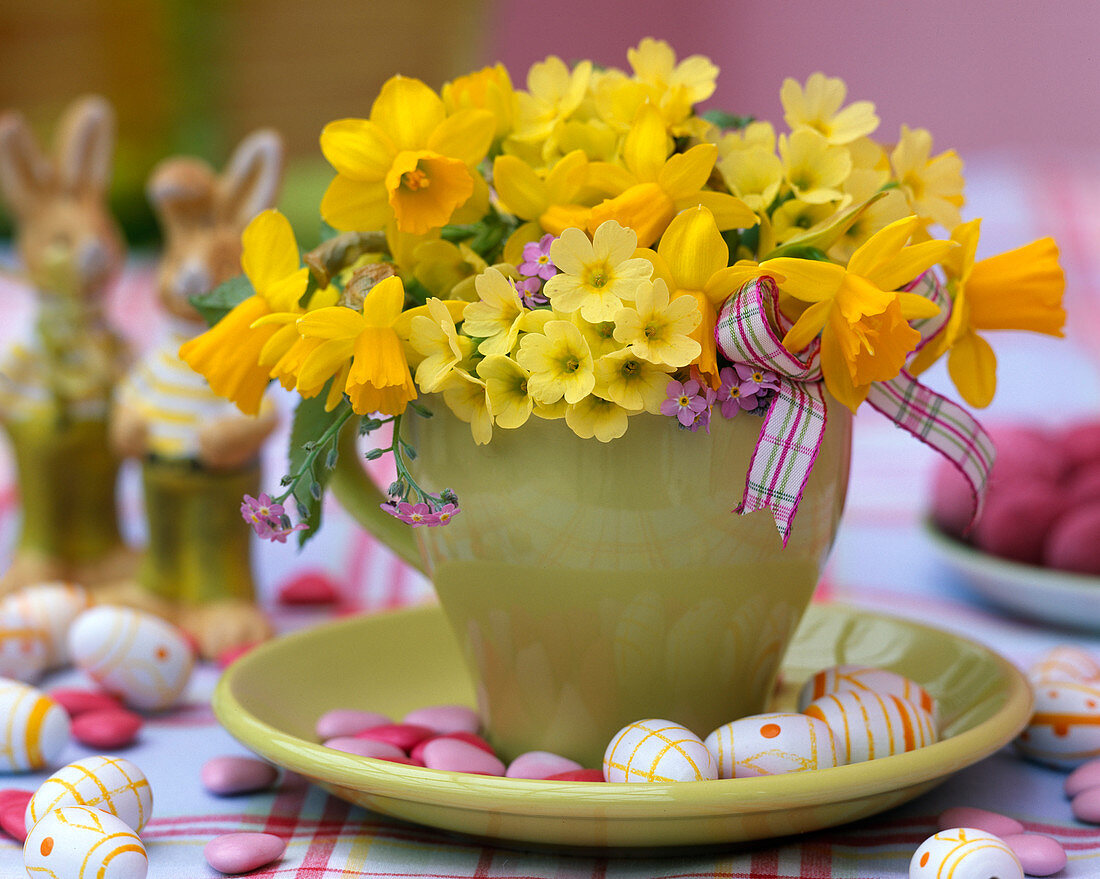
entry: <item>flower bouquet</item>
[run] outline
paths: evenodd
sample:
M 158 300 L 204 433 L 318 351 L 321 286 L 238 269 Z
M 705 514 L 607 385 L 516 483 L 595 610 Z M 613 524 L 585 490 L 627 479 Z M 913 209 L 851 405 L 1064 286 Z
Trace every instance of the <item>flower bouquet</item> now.
M 703 56 L 678 60 L 667 43 L 647 38 L 628 53 L 630 71 L 550 58 L 533 66 L 520 90 L 500 64 L 456 79 L 437 93 L 419 80 L 397 76 L 385 83 L 365 119 L 343 119 L 324 127 L 320 148 L 337 172 L 319 207 L 329 239 L 303 257 L 286 220 L 273 210 L 258 216 L 244 233 L 243 275 L 198 303 L 215 324 L 180 352 L 217 392 L 253 413 L 272 378 L 302 396 L 292 433 L 291 469 L 277 498 L 246 499 L 243 514 L 264 537 L 307 539 L 318 524 L 319 502 L 331 473 L 344 471 L 355 446 L 346 437 L 390 426 L 389 440 L 365 452 L 368 459 L 391 453 L 397 473 L 381 509 L 416 530 L 445 609 L 450 579 L 461 579 L 485 615 L 452 619 L 472 665 L 482 668 L 479 698 L 494 730 L 522 712 L 491 694 L 536 685 L 559 693 L 555 708 L 524 711 L 545 729 L 562 730 L 610 699 L 607 687 L 571 691 L 564 683 L 606 665 L 662 675 L 674 691 L 700 669 L 679 663 L 693 641 L 752 668 L 751 702 L 765 698 L 801 607 L 776 615 L 758 602 L 780 582 L 800 580 L 789 604 L 805 606 L 835 529 L 846 479 L 848 415 L 866 402 L 955 462 L 979 497 L 993 457 L 987 437 L 965 409 L 920 384 L 917 376 L 941 356 L 966 402 L 986 406 L 995 389 L 995 357 L 981 332 L 1021 328 L 1061 336 L 1063 277 L 1050 239 L 976 262 L 979 220 L 962 223 L 963 163 L 952 150 L 934 155 L 929 132 L 904 126 L 890 146 L 871 139 L 879 123 L 870 101 L 847 103 L 844 82 L 818 74 L 782 83 L 785 133 L 764 121 L 696 108 L 713 93 L 718 69 Z M 635 630 L 683 629 L 659 659 L 628 655 Z M 545 630 L 587 607 L 598 621 L 566 645 Z M 538 644 L 539 675 L 501 659 L 504 643 Z M 567 599 L 563 579 L 600 589 L 617 611 Z M 502 633 L 491 615 L 518 593 L 538 596 Z M 787 545 L 808 503 L 814 520 L 803 556 Z M 670 604 L 650 582 L 670 574 L 689 599 Z M 769 527 L 742 533 L 731 522 L 759 509 Z M 361 504 L 360 512 L 395 545 L 403 542 Z M 740 647 L 749 629 L 767 630 L 764 646 Z M 703 455 L 706 462 L 690 474 L 678 471 L 681 459 Z M 829 483 L 820 502 L 809 499 L 815 478 Z M 711 684 L 734 686 L 729 670 L 709 675 Z M 549 654 L 572 653 L 567 674 Z M 625 721 L 643 703 L 623 699 Z M 294 525 L 282 507 L 291 501 L 301 521 Z M 558 579 L 540 580 L 552 558 Z

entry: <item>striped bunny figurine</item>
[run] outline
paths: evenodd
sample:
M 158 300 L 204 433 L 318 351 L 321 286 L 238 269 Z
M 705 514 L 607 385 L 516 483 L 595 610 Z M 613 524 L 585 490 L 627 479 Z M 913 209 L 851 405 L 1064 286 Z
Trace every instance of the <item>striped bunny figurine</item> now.
M 256 417 L 248 416 L 210 390 L 205 380 L 177 356 L 181 344 L 205 330 L 207 326 L 189 300 L 240 273 L 241 233 L 251 218 L 275 202 L 281 179 L 283 148 L 278 134 L 261 129 L 241 142 L 221 175 L 196 158 L 172 157 L 156 166 L 146 190 L 164 233 L 165 249 L 158 272 L 159 299 L 168 317 L 167 333 L 143 357 L 119 388 L 112 418 L 112 442 L 119 454 L 141 459 L 149 542 L 138 581 L 122 600 L 160 612 L 194 634 L 206 658 L 270 636 L 269 623 L 256 605 L 250 563 L 250 532 L 239 519 L 241 496 L 259 493 L 261 445 L 276 425 L 274 406 L 267 404 Z
M 90 95 L 71 104 L 60 123 L 53 156 L 42 153 L 23 115 L 13 111 L 0 116 L 0 190 L 16 223 L 16 249 L 35 294 L 36 314 L 32 337 L 6 351 L 0 369 L 0 423 L 10 440 L 18 476 L 22 513 L 21 530 L 11 565 L 0 581 L 0 593 L 42 580 L 69 580 L 92 586 L 128 576 L 137 560 L 121 539 L 116 518 L 115 491 L 118 462 L 107 445 L 107 418 L 112 388 L 127 366 L 126 347 L 105 321 L 105 294 L 122 264 L 125 245 L 107 204 L 115 126 L 113 109 L 105 99 Z

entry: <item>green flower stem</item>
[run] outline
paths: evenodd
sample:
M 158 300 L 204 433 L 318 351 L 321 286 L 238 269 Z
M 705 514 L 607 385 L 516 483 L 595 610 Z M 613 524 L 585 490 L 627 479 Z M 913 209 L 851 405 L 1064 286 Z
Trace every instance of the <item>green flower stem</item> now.
M 349 405 L 344 410 L 312 445 L 309 449 L 301 467 L 284 480 L 286 490 L 274 500 L 280 504 L 293 494 L 302 480 L 308 475 L 313 479 L 313 469 L 317 459 L 328 446 L 334 445 L 341 428 L 354 414 Z

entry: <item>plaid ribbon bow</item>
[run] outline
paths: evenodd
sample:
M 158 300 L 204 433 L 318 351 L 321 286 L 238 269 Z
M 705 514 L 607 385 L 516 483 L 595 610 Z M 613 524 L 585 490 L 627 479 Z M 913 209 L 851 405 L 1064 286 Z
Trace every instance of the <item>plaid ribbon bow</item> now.
M 776 331 L 785 332 L 791 325 L 778 309 L 778 291 L 772 278 L 764 277 L 750 281 L 725 303 L 719 315 L 715 333 L 718 349 L 730 360 L 769 370 L 778 375 L 780 387 L 765 416 L 747 473 L 742 500 L 734 512 L 742 514 L 765 508 L 771 510 L 784 547 L 824 435 L 828 415 L 820 364 L 820 342 L 816 339 L 798 356 L 784 348 Z M 965 477 L 972 490 L 975 518 L 980 510 L 982 495 L 994 455 L 992 442 L 980 425 L 962 408 L 924 386 L 904 370 L 893 381 L 872 384 L 867 399 L 870 405 L 901 427 L 945 456 Z M 915 325 L 922 336 L 922 346 L 944 326 L 951 302 L 933 274 L 929 271 L 908 287 L 941 306 L 941 314 Z

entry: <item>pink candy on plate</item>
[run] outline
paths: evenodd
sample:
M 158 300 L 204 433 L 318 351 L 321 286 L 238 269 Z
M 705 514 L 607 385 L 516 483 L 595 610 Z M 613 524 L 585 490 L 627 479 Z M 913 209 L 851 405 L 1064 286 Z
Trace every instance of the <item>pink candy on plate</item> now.
M 274 766 L 262 760 L 252 757 L 232 755 L 212 758 L 203 765 L 200 774 L 201 781 L 206 790 L 219 796 L 229 796 L 260 791 L 271 787 L 278 777 L 278 772 Z
M 403 750 L 390 743 L 371 739 L 346 736 L 330 738 L 324 742 L 325 747 L 364 757 L 370 757 L 389 760 L 394 759 L 404 760 L 407 756 Z
M 1100 824 L 1100 786 L 1089 788 L 1076 795 L 1072 800 L 1071 807 L 1074 817 L 1083 822 L 1094 824 Z
M 71 722 L 71 735 L 84 746 L 100 750 L 113 750 L 129 746 L 133 743 L 144 724 L 142 717 L 135 713 L 119 707 L 84 711 Z
M 441 738 L 452 738 L 475 746 L 490 754 L 495 756 L 495 751 L 489 743 L 475 733 L 459 732 L 434 735 L 419 742 L 408 752 L 413 759 L 421 760 L 424 747 L 431 741 Z
M 336 603 L 340 598 L 340 592 L 332 578 L 320 571 L 307 571 L 298 576 L 280 588 L 278 592 L 278 601 L 285 605 L 315 605 Z
M 376 712 L 344 708 L 329 710 L 318 719 L 315 728 L 316 735 L 323 740 L 340 736 L 353 736 L 367 729 L 392 724 L 391 718 Z
M 505 775 L 505 765 L 500 759 L 476 745 L 451 736 L 441 736 L 430 741 L 421 752 L 420 756 L 425 766 L 429 768 L 451 771 L 500 776 Z
M 438 734 L 445 734 L 459 732 L 477 733 L 480 728 L 480 719 L 476 711 L 464 705 L 439 705 L 425 707 L 409 712 L 403 719 L 402 723 L 426 727 Z
M 601 769 L 582 768 L 582 769 L 568 771 L 549 776 L 542 780 L 565 781 L 588 782 L 605 782 L 606 780 Z
M 121 708 L 121 703 L 117 698 L 104 692 L 70 687 L 59 687 L 49 691 L 47 695 L 60 705 L 73 718 L 90 711 Z
M 505 775 L 510 778 L 535 779 L 543 779 L 563 773 L 583 769 L 582 765 L 566 757 L 548 751 L 531 751 L 519 755 L 508 765 Z
M 1071 798 L 1091 788 L 1100 788 L 1100 759 L 1093 759 L 1076 768 L 1066 778 L 1064 785 L 1066 795 Z
M 1030 833 L 1020 833 L 1000 837 L 1018 858 L 1025 873 L 1030 876 L 1050 876 L 1062 870 L 1068 863 L 1066 851 L 1058 841 L 1048 836 Z
M 1042 561 L 1051 567 L 1082 574 L 1100 575 L 1100 499 L 1095 499 L 1068 511 L 1052 526 L 1046 541 Z
M 1008 816 L 978 808 L 966 807 L 955 807 L 945 811 L 938 816 L 937 823 L 940 830 L 962 827 L 970 827 L 1000 837 L 1024 833 L 1025 827 L 1018 821 Z
M 432 730 L 424 726 L 409 724 L 386 724 L 368 728 L 356 733 L 354 737 L 389 743 L 407 753 L 419 742 L 434 735 Z
M 253 871 L 282 857 L 286 848 L 286 842 L 274 834 L 255 832 L 236 832 L 218 836 L 210 840 L 205 847 L 204 854 L 209 865 L 222 873 L 233 874 Z
M 20 842 L 25 841 L 27 833 L 25 825 L 25 813 L 27 805 L 33 797 L 33 792 L 20 789 L 5 789 L 0 791 L 0 828 L 10 836 Z

